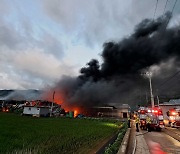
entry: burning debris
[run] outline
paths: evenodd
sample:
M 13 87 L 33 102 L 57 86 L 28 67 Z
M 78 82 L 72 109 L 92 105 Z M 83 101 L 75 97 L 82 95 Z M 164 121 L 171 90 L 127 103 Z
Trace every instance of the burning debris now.
M 26 115 L 43 116 L 50 116 L 50 112 L 52 115 L 53 116 L 60 116 L 61 114 L 65 115 L 65 112 L 63 108 L 60 107 L 62 106 L 58 104 L 53 102 L 47 101 L 41 100 L 35 100 L 29 101 L 25 100 L 21 101 L 15 100 L 1 100 L 0 103 L 0 111 L 5 112 L 10 112 L 21 113 L 22 115 Z M 52 107 L 52 103 L 53 103 L 53 105 Z

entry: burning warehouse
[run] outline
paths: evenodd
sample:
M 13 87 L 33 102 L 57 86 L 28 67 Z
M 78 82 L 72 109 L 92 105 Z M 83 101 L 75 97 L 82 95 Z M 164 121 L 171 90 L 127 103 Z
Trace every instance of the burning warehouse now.
M 78 107 L 74 108 L 74 111 L 72 107 L 70 111 L 71 112 L 67 112 L 69 115 L 70 113 L 74 115 L 74 117 L 84 117 L 82 116 L 91 117 L 100 117 L 117 118 L 126 118 L 129 116 L 130 110 L 130 106 L 128 104 L 124 104 L 122 105 L 117 108 L 114 106 L 104 106 L 88 107 Z
M 129 116 L 130 110 L 130 106 L 127 104 L 122 104 L 122 105 L 117 108 L 118 107 L 112 106 L 105 106 L 93 107 L 88 109 L 85 114 L 88 116 L 99 117 L 103 117 L 118 118 L 127 118 Z

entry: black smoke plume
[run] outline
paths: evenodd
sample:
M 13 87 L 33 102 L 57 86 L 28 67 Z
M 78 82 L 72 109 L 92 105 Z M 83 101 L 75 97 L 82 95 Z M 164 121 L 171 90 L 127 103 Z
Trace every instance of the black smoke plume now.
M 147 104 L 149 99 L 149 84 L 148 79 L 141 75 L 143 71 L 152 70 L 153 75 L 152 77 L 155 96 L 158 90 L 158 95 L 166 95 L 168 94 L 172 96 L 180 93 L 180 89 L 178 87 L 175 91 L 171 90 L 172 93 L 168 93 L 167 91 L 163 91 L 158 85 L 169 77 L 175 72 L 179 70 L 180 46 L 180 31 L 179 26 L 171 28 L 167 28 L 167 25 L 172 14 L 167 13 L 166 15 L 162 16 L 155 20 L 150 19 L 146 19 L 136 26 L 134 33 L 118 42 L 110 42 L 104 43 L 102 54 L 101 54 L 103 62 L 101 64 L 95 59 L 90 60 L 85 67 L 81 68 L 79 77 L 65 77 L 52 89 L 59 93 L 63 102 L 73 106 L 79 105 L 86 106 L 95 106 L 108 104 L 117 106 L 126 103 L 131 104 Z M 153 72 L 155 67 L 157 71 Z M 176 83 L 180 83 L 179 79 Z

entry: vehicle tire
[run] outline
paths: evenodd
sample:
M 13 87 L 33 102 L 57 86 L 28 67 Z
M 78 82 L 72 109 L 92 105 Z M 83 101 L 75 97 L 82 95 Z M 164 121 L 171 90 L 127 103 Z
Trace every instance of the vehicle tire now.
M 174 128 L 174 124 L 172 123 L 171 122 L 171 127 Z
M 161 132 L 161 128 L 157 128 L 155 129 L 159 132 Z

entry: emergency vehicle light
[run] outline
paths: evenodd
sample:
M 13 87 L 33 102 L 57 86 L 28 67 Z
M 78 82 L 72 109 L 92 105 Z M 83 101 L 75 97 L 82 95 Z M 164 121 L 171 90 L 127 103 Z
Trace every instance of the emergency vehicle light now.
M 173 115 L 174 115 L 178 114 L 175 112 L 170 113 Z
M 158 124 L 163 125 L 163 121 L 159 121 L 161 122 Z
M 152 111 L 148 109 L 148 112 L 150 112 Z
M 170 121 L 171 120 L 175 120 L 175 117 L 173 116 L 169 116 Z
M 156 113 L 158 113 L 158 111 L 156 110 L 153 111 Z
M 142 114 L 146 112 L 143 110 L 140 111 L 141 115 Z
M 159 111 L 158 114 L 162 114 L 162 111 Z

